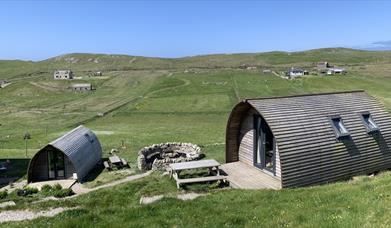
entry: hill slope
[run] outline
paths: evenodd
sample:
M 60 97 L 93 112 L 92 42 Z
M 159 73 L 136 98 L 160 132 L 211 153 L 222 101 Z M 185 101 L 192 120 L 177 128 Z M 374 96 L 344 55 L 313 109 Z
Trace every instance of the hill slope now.
M 38 149 L 77 125 L 82 123 L 96 132 L 102 144 L 105 158 L 112 148 L 117 148 L 121 157 L 130 162 L 132 172 L 137 170 L 136 159 L 138 150 L 151 144 L 172 141 L 191 142 L 200 145 L 207 158 L 214 158 L 221 162 L 225 161 L 224 153 L 225 129 L 228 116 L 233 106 L 240 100 L 247 97 L 259 97 L 363 89 L 377 98 L 391 111 L 391 52 L 369 52 L 344 49 L 324 49 L 293 53 L 271 52 L 270 53 L 198 56 L 178 59 L 167 59 L 109 55 L 75 54 L 61 56 L 38 62 L 0 61 L 0 78 L 10 78 L 13 83 L 0 91 L 0 162 L 9 159 L 13 168 L 7 174 L 1 173 L 0 178 L 15 177 L 20 181 L 24 178 L 29 159 Z M 184 202 L 173 199 L 167 199 L 152 205 L 139 205 L 139 197 L 144 195 L 167 194 L 177 194 L 176 186 L 168 177 L 157 175 L 144 180 L 89 194 L 84 197 L 61 202 L 63 206 L 81 206 L 78 210 L 64 213 L 54 218 L 11 224 L 15 226 L 47 226 L 49 222 L 55 226 L 107 226 L 115 223 L 127 226 L 196 226 L 310 226 L 385 226 L 389 221 L 389 187 L 390 174 L 386 173 L 372 180 L 365 178 L 357 182 L 333 184 L 319 187 L 273 191 L 253 191 L 231 190 L 216 192 L 200 188 L 212 194 L 190 202 Z M 310 76 L 293 80 L 288 80 L 256 70 L 237 69 L 243 64 L 270 67 L 277 70 L 293 65 L 312 67 L 317 61 L 329 61 L 333 64 L 346 67 L 350 73 L 345 76 Z M 120 178 L 128 174 L 103 171 L 86 183 L 87 187 L 94 186 Z M 71 68 L 80 79 L 69 81 L 52 81 L 52 69 Z M 97 90 L 90 93 L 74 93 L 66 88 L 73 82 L 91 82 Z M 18 198 L 16 208 L 31 208 L 31 201 L 39 199 L 33 197 L 24 199 Z M 39 209 L 58 206 L 58 202 L 35 203 L 33 208 Z M 25 157 L 25 145 L 23 139 L 24 132 L 29 132 L 32 138 L 28 142 L 28 158 Z M 87 71 L 104 70 L 103 77 L 88 77 Z M 103 117 L 97 113 L 106 113 Z
M 122 55 L 88 54 L 78 53 L 62 55 L 38 62 L 22 61 L 0 61 L 0 79 L 9 79 L 26 75 L 33 75 L 45 73 L 50 74 L 57 69 L 71 69 L 74 71 L 107 71 L 130 70 L 173 70 L 196 69 L 207 69 L 238 68 L 243 65 L 252 66 L 256 66 L 268 68 L 273 67 L 287 67 L 293 64 L 310 67 L 320 61 L 327 61 L 337 65 L 349 65 L 356 66 L 368 64 L 381 63 L 386 64 L 391 63 L 391 51 L 374 52 L 340 48 L 329 48 L 325 49 L 319 49 L 301 52 L 277 52 L 255 53 L 206 55 L 180 58 L 156 58 Z

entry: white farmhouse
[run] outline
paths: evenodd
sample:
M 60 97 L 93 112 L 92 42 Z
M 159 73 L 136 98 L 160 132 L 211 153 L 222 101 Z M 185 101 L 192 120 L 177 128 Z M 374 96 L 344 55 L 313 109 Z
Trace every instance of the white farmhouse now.
M 72 71 L 70 70 L 56 70 L 53 75 L 53 78 L 56 80 L 66 80 L 73 79 L 74 75 Z

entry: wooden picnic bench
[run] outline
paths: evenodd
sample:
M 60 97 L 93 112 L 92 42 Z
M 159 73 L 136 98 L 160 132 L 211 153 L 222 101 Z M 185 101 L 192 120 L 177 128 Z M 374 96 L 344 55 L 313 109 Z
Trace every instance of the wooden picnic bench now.
M 114 168 L 119 169 L 124 168 L 128 168 L 130 167 L 126 160 L 116 155 L 114 155 L 109 157 L 108 161 L 104 161 L 103 164 L 106 169 L 110 171 L 114 169 Z
M 208 160 L 193 161 L 170 164 L 169 166 L 171 171 L 171 175 L 176 181 L 178 189 L 179 188 L 181 184 L 194 183 L 202 182 L 217 181 L 226 179 L 226 177 L 220 175 L 220 171 L 219 169 L 220 163 L 213 159 Z M 214 170 L 216 175 L 204 177 L 189 178 L 181 179 L 179 175 L 181 171 L 186 170 L 199 169 L 204 168 L 205 168 L 209 169 L 209 174 L 214 174 Z

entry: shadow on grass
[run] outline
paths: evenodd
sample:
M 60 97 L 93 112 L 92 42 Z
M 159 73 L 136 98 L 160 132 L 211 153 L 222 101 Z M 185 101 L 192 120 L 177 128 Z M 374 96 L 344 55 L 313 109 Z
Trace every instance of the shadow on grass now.
M 85 177 L 83 181 L 84 183 L 93 181 L 103 172 L 104 168 L 103 163 L 98 163 L 100 164 L 97 164 L 91 172 Z
M 4 170 L 0 171 L 0 187 L 7 186 L 10 182 L 14 182 L 19 180 L 25 177 L 27 173 L 27 170 L 30 159 L 19 158 L 17 159 L 2 159 L 1 158 L 0 163 L 4 163 L 6 167 L 6 170 Z

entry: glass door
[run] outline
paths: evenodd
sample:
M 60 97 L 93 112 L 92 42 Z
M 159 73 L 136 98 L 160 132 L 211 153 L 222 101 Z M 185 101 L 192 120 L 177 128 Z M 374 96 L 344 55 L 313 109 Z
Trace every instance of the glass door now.
M 255 120 L 254 122 L 255 126 L 254 139 L 254 166 L 272 173 L 274 174 L 275 160 L 275 142 L 274 137 L 270 129 L 264 120 L 259 116 L 255 116 Z
M 65 178 L 65 172 L 64 155 L 62 152 L 55 150 L 51 150 L 49 151 L 48 152 L 48 159 L 49 179 Z

